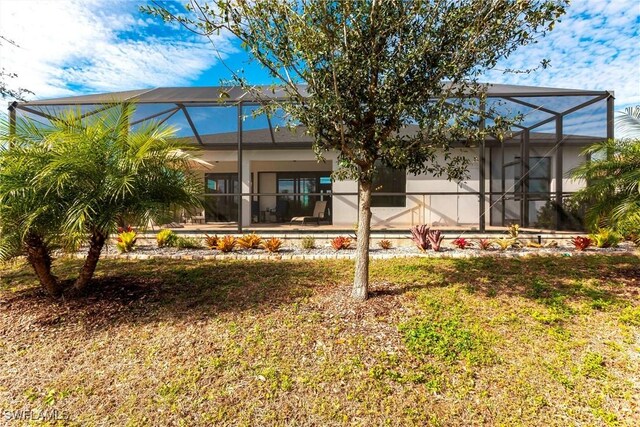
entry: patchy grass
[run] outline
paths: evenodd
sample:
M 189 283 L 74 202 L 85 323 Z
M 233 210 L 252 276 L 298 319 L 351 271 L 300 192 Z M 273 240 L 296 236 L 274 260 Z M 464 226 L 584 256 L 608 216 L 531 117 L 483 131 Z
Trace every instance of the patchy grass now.
M 101 262 L 92 292 L 84 298 L 51 302 L 41 293 L 29 268 L 20 262 L 0 266 L 0 410 L 32 409 L 65 411 L 70 417 L 63 425 L 303 425 L 637 425 L 640 421 L 640 261 L 634 256 L 591 256 L 574 258 L 534 257 L 523 259 L 409 259 L 372 262 L 372 299 L 359 305 L 347 298 L 353 269 L 351 261 L 281 262 L 147 260 L 143 261 L 112 260 Z M 54 266 L 62 280 L 72 277 L 80 262 L 57 260 Z

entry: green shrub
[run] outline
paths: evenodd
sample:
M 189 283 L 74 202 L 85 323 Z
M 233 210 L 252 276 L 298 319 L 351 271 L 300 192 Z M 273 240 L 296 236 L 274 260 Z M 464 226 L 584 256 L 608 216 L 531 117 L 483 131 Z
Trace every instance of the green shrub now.
M 302 238 L 301 245 L 302 248 L 307 250 L 315 248 L 315 238 L 311 236 L 306 236 Z
M 199 239 L 187 237 L 177 237 L 176 241 L 175 242 L 175 247 L 179 249 L 200 249 L 202 248 L 202 244 Z
M 604 248 L 615 247 L 622 241 L 622 236 L 617 232 L 609 228 L 601 228 L 595 233 L 590 236 L 594 243 L 596 247 L 600 248 Z
M 619 232 L 624 239 L 634 242 L 638 246 L 640 246 L 640 218 L 627 218 L 623 220 L 616 223 L 615 229 Z
M 157 246 L 160 248 L 165 247 L 169 247 L 174 246 L 178 237 L 175 232 L 169 229 L 164 229 L 159 231 L 156 236 Z

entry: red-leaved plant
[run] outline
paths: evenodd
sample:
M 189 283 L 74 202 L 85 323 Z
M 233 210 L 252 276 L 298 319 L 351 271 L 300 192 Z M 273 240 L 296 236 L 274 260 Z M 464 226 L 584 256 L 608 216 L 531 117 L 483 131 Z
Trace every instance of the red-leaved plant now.
M 583 251 L 587 249 L 592 244 L 592 240 L 588 237 L 581 236 L 577 236 L 572 239 L 572 242 L 575 248 L 579 251 Z
M 431 243 L 429 239 L 429 234 L 430 228 L 426 225 L 416 225 L 410 229 L 411 235 L 411 239 L 420 250 L 424 251 L 431 247 Z
M 352 238 L 342 236 L 338 236 L 331 241 L 331 245 L 335 251 L 351 248 L 350 247 L 352 242 Z
M 464 238 L 458 238 L 454 240 L 453 240 L 452 244 L 458 248 L 461 249 L 465 249 L 472 246 L 472 242 Z
M 435 251 L 440 251 L 442 241 L 444 240 L 444 236 L 440 230 L 429 230 L 427 235 L 431 248 Z
M 479 248 L 482 250 L 488 250 L 493 244 L 493 242 L 491 240 L 487 239 L 479 239 L 478 244 Z

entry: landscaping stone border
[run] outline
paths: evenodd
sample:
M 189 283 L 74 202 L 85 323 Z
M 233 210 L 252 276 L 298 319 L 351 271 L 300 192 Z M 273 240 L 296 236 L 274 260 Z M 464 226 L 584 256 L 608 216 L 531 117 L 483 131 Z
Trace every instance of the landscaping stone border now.
M 147 246 L 131 252 L 120 254 L 113 250 L 103 252 L 102 259 L 122 259 L 139 260 L 162 259 L 187 260 L 244 260 L 248 261 L 267 260 L 314 260 L 355 259 L 355 249 L 335 251 L 330 248 L 320 248 L 308 250 L 298 249 L 285 249 L 278 253 L 270 254 L 262 250 L 244 250 L 225 253 L 203 249 L 180 250 L 170 249 L 161 250 Z M 521 258 L 542 256 L 553 257 L 563 257 L 601 255 L 640 255 L 639 251 L 631 245 L 624 244 L 616 248 L 596 248 L 579 251 L 569 247 L 547 248 L 527 248 L 502 250 L 492 249 L 488 250 L 447 248 L 437 252 L 430 250 L 421 253 L 416 247 L 399 247 L 386 250 L 372 249 L 370 253 L 370 259 L 425 258 L 469 258 L 484 257 L 507 258 Z M 73 258 L 83 258 L 87 255 L 83 250 L 77 253 L 62 255 Z

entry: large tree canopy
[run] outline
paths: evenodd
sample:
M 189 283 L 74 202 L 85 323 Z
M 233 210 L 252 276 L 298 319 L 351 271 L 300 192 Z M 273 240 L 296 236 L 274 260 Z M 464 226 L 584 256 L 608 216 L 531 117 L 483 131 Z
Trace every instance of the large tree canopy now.
M 191 0 L 187 7 L 193 14 L 175 14 L 160 5 L 145 9 L 168 20 L 178 21 L 206 36 L 224 30 L 236 36 L 251 56 L 266 68 L 288 94 L 290 101 L 269 104 L 269 108 L 282 107 L 315 138 L 314 147 L 319 156 L 329 150 L 337 150 L 341 167 L 336 176 L 357 178 L 360 188 L 358 250 L 353 296 L 359 299 L 367 298 L 371 184 L 378 163 L 416 173 L 444 174 L 453 179 L 463 178 L 467 159 L 453 153 L 452 145 L 479 141 L 488 133 L 500 133 L 507 121 L 495 118 L 480 125 L 482 118 L 495 115 L 483 103 L 486 87 L 478 82 L 484 71 L 493 67 L 519 47 L 532 43 L 547 32 L 564 12 L 568 1 L 502 0 L 358 0 L 354 1 L 298 0 L 213 0 L 208 2 Z M 444 154 L 444 162 L 438 162 L 439 154 Z

